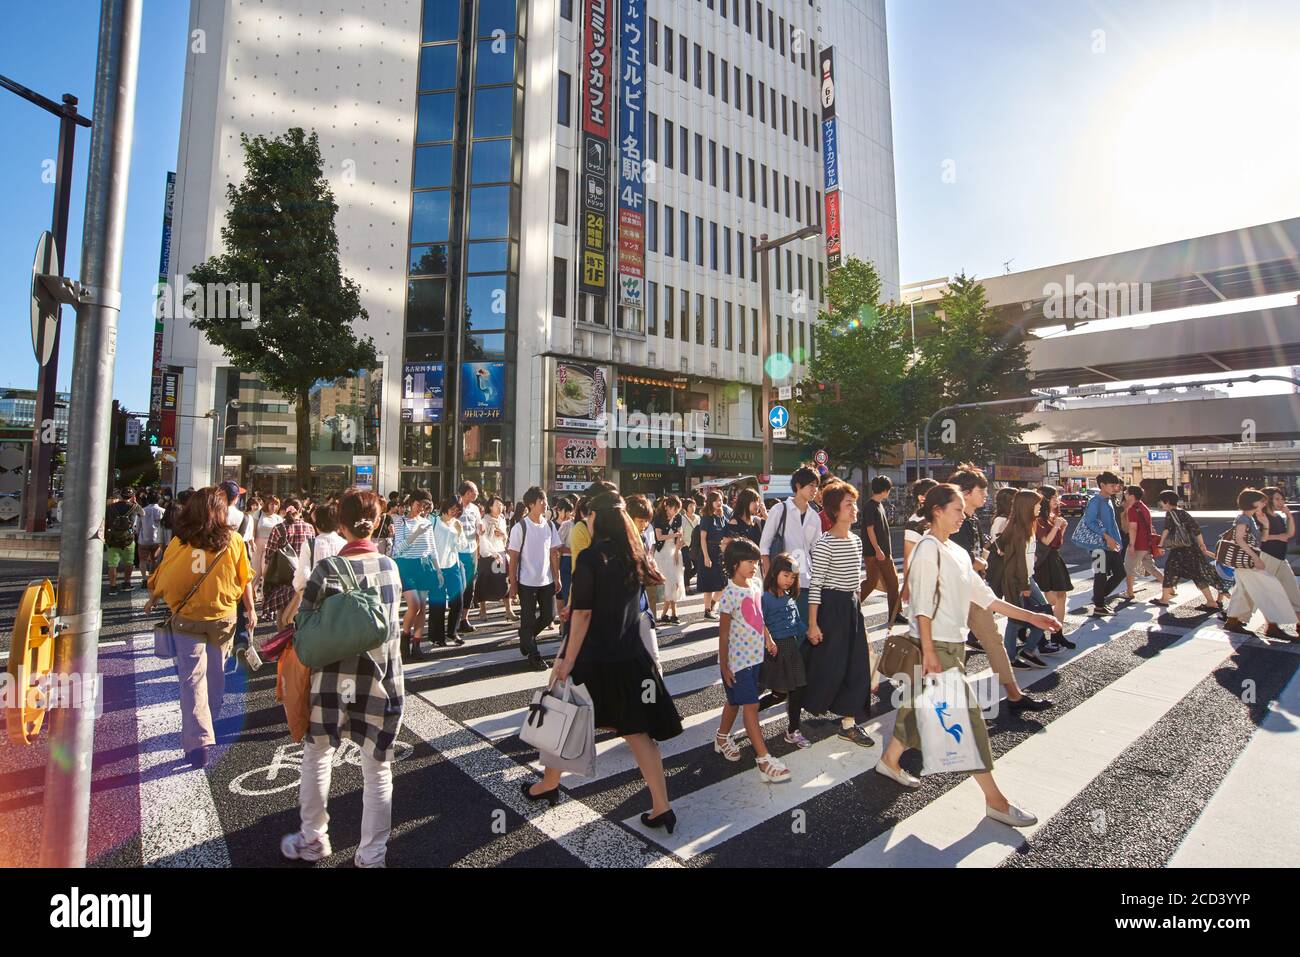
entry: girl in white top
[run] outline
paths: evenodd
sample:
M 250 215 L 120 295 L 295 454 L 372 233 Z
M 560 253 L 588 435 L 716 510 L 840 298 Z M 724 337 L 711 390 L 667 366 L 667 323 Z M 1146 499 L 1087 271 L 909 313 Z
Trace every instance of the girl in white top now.
M 486 620 L 488 600 L 497 600 L 502 602 L 507 618 L 513 618 L 508 602 L 504 598 L 508 581 L 506 548 L 508 541 L 503 502 L 497 495 L 490 495 L 482 519 L 482 533 L 478 536 L 479 570 L 476 578 L 475 593 L 479 600 L 479 620 Z M 492 595 L 490 599 L 483 596 Z
M 912 588 L 910 629 L 922 647 L 922 675 L 938 674 L 954 666 L 964 672 L 968 606 L 972 603 L 1050 632 L 1060 628 L 1060 623 L 1050 615 L 1033 613 L 997 599 L 985 581 L 974 572 L 968 553 L 948 538 L 962 525 L 965 505 L 960 491 L 954 485 L 938 485 L 927 492 L 922 515 L 930 522 L 930 532 L 916 548 L 910 572 Z M 1011 804 L 994 782 L 987 730 L 975 694 L 968 690 L 968 723 L 987 769 L 973 774 L 985 797 L 987 817 L 1012 826 L 1025 827 L 1038 823 L 1035 816 Z M 898 710 L 893 738 L 875 769 L 903 786 L 919 788 L 921 781 L 899 767 L 899 758 L 908 747 L 920 747 L 915 715 L 909 695 Z

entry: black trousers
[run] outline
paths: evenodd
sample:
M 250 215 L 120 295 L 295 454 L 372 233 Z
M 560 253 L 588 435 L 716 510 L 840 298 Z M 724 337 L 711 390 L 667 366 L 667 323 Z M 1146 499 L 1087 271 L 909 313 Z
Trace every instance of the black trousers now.
M 1093 584 L 1093 605 L 1099 605 L 1105 603 L 1109 595 L 1117 585 L 1125 580 L 1125 571 L 1123 561 L 1122 552 L 1105 549 L 1104 554 L 1104 560 L 1103 571 L 1094 575 Z
M 518 589 L 520 604 L 520 625 L 519 632 L 521 653 L 527 657 L 537 653 L 536 635 L 550 625 L 555 615 L 555 586 L 551 584 L 536 587 L 519 584 Z
M 449 602 L 430 602 L 428 609 L 428 630 L 427 639 L 438 645 L 443 645 L 452 637 L 456 635 L 459 622 L 464 594 Z

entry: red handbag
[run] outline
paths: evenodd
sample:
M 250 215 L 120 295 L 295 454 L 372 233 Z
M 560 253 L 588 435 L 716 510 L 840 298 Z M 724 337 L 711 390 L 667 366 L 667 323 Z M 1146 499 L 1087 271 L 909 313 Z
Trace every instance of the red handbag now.
M 292 643 L 295 631 L 294 625 L 291 623 L 285 628 L 278 632 L 268 641 L 259 647 L 259 653 L 264 661 L 276 661 Z

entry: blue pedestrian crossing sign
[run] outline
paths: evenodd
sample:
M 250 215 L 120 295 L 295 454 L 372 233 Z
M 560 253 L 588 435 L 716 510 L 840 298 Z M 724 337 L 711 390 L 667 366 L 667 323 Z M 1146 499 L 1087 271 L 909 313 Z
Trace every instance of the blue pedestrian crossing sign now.
M 784 429 L 787 425 L 789 421 L 789 415 L 788 411 L 784 406 L 776 405 L 770 410 L 769 417 L 769 424 L 772 429 Z

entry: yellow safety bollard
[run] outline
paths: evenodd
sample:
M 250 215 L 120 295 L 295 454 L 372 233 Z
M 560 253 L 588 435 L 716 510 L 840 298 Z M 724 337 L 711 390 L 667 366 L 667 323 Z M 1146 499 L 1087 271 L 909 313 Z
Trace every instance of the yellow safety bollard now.
M 54 586 L 49 579 L 29 583 L 22 597 L 14 625 L 9 658 L 7 663 L 8 685 L 5 706 L 9 739 L 15 744 L 29 744 L 39 735 L 46 714 L 48 678 L 53 669 L 55 641 L 53 622 L 56 611 L 56 595 Z

